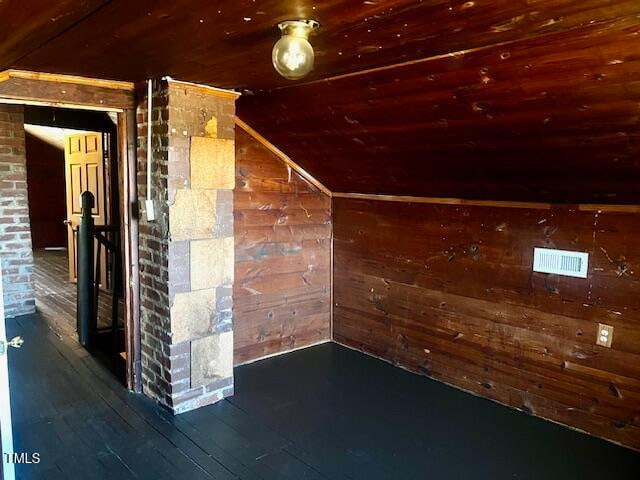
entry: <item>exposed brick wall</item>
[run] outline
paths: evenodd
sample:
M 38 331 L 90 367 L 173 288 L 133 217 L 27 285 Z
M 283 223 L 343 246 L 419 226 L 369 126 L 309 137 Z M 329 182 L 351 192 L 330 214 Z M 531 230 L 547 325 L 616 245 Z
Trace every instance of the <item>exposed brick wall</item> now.
M 145 209 L 146 187 L 146 89 L 139 91 L 138 124 L 138 178 L 140 214 L 140 275 L 142 370 L 143 392 L 178 413 L 214 402 L 233 393 L 232 356 L 233 207 L 235 98 L 218 95 L 212 91 L 175 82 L 158 81 L 154 83 L 152 189 L 156 218 L 155 222 L 147 222 Z M 229 179 L 230 185 L 224 184 L 225 177 Z
M 138 140 L 138 189 L 140 212 L 139 233 L 140 308 L 142 382 L 144 393 L 164 404 L 168 404 L 167 396 L 170 392 L 168 377 L 170 335 L 168 288 L 168 207 L 166 202 L 168 155 L 167 123 L 168 111 L 168 90 L 166 82 L 156 82 L 154 86 L 153 99 L 152 150 L 153 154 L 152 171 L 152 192 L 155 209 L 156 221 L 147 223 L 145 210 L 147 163 L 147 101 L 146 88 L 138 92 L 139 104 L 137 110 Z
M 15 105 L 0 105 L 0 260 L 2 265 L 5 315 L 9 318 L 35 312 L 35 299 L 32 275 L 33 260 L 29 217 L 26 172 L 24 121 L 23 107 Z

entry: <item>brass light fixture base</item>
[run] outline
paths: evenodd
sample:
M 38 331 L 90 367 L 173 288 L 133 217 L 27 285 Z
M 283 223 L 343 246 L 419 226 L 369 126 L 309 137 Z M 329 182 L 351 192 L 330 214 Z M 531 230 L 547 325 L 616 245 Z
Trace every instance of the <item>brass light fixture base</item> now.
M 289 35 L 303 38 L 307 39 L 311 31 L 312 31 L 320 26 L 319 22 L 312 20 L 289 20 L 278 23 L 278 26 L 281 31 L 283 35 Z

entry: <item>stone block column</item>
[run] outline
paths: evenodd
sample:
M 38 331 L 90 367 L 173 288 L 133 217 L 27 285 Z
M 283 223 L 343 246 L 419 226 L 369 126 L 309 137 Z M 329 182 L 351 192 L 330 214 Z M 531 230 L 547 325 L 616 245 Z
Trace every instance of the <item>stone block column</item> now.
M 235 180 L 235 155 L 234 134 L 236 93 L 174 81 L 156 82 L 154 97 L 158 97 L 158 111 L 153 113 L 154 166 L 152 172 L 156 192 L 153 196 L 157 218 L 156 222 L 147 222 L 141 188 L 141 305 L 143 388 L 146 393 L 167 406 L 175 413 L 185 412 L 217 401 L 233 393 L 233 343 L 232 294 L 234 262 L 233 211 L 233 192 Z M 141 167 L 139 184 L 147 173 Z M 142 241 L 144 235 L 150 234 L 151 243 Z M 140 113 L 146 113 L 141 102 Z

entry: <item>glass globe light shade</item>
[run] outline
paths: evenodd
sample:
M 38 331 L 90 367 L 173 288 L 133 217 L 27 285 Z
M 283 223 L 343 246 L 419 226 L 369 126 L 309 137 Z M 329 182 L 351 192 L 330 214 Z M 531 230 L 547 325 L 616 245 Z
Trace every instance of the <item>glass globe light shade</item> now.
M 274 67 L 279 74 L 288 79 L 295 80 L 300 79 L 307 75 L 312 69 L 314 64 L 314 52 L 312 47 L 308 40 L 308 36 L 310 31 L 317 26 L 317 22 L 309 21 L 289 21 L 284 22 L 279 25 L 282 31 L 282 36 L 275 44 L 272 51 L 272 60 Z

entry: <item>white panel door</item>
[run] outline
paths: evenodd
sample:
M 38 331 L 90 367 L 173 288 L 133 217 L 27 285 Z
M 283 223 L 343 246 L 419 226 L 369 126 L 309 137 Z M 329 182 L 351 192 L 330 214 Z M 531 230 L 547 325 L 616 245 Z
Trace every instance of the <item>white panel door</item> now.
M 13 440 L 11 418 L 7 354 L 9 348 L 6 344 L 6 335 L 2 281 L 2 271 L 0 268 L 0 342 L 4 342 L 0 347 L 0 438 L 2 449 L 2 471 L 4 480 L 15 480 L 15 470 L 13 464 L 7 462 L 8 459 L 6 453 L 13 453 Z

